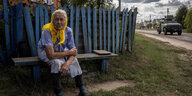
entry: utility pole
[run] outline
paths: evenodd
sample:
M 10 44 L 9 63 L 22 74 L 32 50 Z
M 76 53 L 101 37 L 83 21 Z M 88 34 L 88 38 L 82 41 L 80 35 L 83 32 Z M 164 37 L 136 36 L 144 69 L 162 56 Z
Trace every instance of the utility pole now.
M 121 0 L 119 0 L 119 12 L 121 12 Z

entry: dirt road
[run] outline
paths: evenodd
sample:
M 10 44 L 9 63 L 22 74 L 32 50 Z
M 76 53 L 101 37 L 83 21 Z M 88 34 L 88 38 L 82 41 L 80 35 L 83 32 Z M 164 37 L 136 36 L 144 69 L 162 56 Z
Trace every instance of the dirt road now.
M 136 30 L 136 32 L 145 36 L 159 40 L 164 42 L 168 42 L 172 45 L 176 46 L 177 47 L 184 48 L 190 50 L 192 50 L 192 33 L 182 33 L 182 35 L 180 35 L 180 36 L 175 33 L 172 35 L 168 35 L 170 34 L 166 35 L 162 34 L 164 33 L 158 34 L 157 31 L 141 30 Z

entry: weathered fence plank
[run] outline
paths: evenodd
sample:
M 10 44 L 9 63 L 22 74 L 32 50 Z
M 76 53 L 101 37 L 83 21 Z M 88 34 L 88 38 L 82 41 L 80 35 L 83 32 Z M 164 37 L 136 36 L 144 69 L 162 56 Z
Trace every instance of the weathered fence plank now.
M 83 31 L 84 45 L 84 51 L 87 52 L 88 52 L 88 42 L 87 39 L 88 41 L 87 36 L 87 31 L 86 22 L 85 9 L 84 7 L 81 8 L 82 20 Z
M 108 8 L 108 51 L 111 51 L 111 10 L 112 9 Z
M 88 52 L 91 52 L 92 48 L 92 46 L 91 41 L 92 43 L 91 37 L 92 33 L 91 35 L 91 11 L 90 6 L 88 6 L 87 13 L 88 20 L 87 18 L 88 22 L 87 20 L 88 28 Z
M 75 31 L 76 29 L 75 34 L 75 44 L 77 48 L 78 49 L 79 44 L 78 46 L 79 38 L 79 19 L 80 11 L 79 7 L 80 9 L 79 5 L 77 8 L 76 6 L 76 25 L 75 23 L 76 26 Z
M 51 8 L 51 15 L 54 11 L 54 5 L 52 3 Z
M 133 22 L 132 33 L 132 37 L 131 50 L 133 49 L 134 38 L 135 32 L 136 20 L 137 12 L 137 8 L 134 9 L 133 18 Z
M 45 23 L 44 20 L 44 16 L 43 5 L 40 5 L 40 35 L 41 37 L 41 32 L 43 27 Z
M 131 40 L 132 36 L 132 10 L 130 10 L 129 13 L 129 27 L 128 40 L 128 50 L 131 51 L 131 46 L 132 42 L 131 44 L 132 38 Z
M 16 43 L 18 44 L 16 44 L 18 48 L 19 41 L 20 43 L 23 39 L 23 9 L 22 11 L 23 7 L 23 4 L 21 3 L 17 5 L 16 6 L 16 20 L 17 32 L 16 30 L 17 34 L 17 36 Z
M 127 20 L 128 12 L 128 8 L 126 8 L 125 18 L 124 29 L 123 42 L 123 49 L 125 49 L 125 42 L 126 38 L 127 26 Z
M 48 6 L 46 4 L 44 9 L 45 15 L 45 24 L 48 24 L 49 22 L 49 17 L 48 10 Z
M 112 52 L 115 53 L 115 20 L 114 11 L 114 7 L 112 10 Z
M 12 42 L 11 43 L 12 47 L 11 45 L 12 50 L 12 54 L 15 55 L 16 55 L 16 47 L 17 45 L 16 40 L 17 42 L 16 38 L 17 34 L 16 36 L 16 25 L 15 27 L 16 23 L 16 17 L 15 19 L 16 14 L 16 10 L 15 6 L 11 6 L 10 8 L 11 18 L 11 40 Z
M 93 49 L 96 50 L 97 48 L 97 9 L 95 7 L 93 10 Z
M 102 42 L 102 35 L 103 37 L 102 32 L 102 8 L 100 6 L 99 11 L 99 48 L 101 51 L 103 47 L 101 46 L 103 45 Z
M 36 41 L 36 43 L 37 45 L 40 38 L 40 32 L 41 32 L 39 28 L 39 21 L 40 23 L 39 19 L 40 15 L 39 17 L 39 12 L 40 8 L 38 4 L 35 8 L 35 35 L 36 39 L 35 37 Z
M 30 7 L 26 6 L 24 8 L 24 16 L 25 22 L 27 33 L 28 40 L 31 51 L 32 56 L 37 56 L 37 49 L 36 48 L 34 35 L 32 23 L 30 13 L 29 8 Z M 40 65 L 34 65 L 33 67 L 33 71 L 34 81 L 37 82 L 40 78 Z
M 106 17 L 105 8 L 103 8 L 103 35 L 104 47 L 103 49 L 106 50 Z
M 74 7 L 73 4 L 70 8 L 70 26 L 72 30 L 74 30 L 73 25 L 73 21 L 74 17 L 73 19 L 74 15 Z
M 3 7 L 4 15 L 5 29 L 5 35 L 6 43 L 5 41 L 6 45 L 7 52 L 7 56 L 9 59 L 11 55 L 10 44 L 10 40 L 9 27 L 9 22 L 8 9 L 8 5 L 7 0 L 3 0 Z
M 119 54 L 119 8 L 116 8 L 116 53 Z
M 124 30 L 123 32 L 124 25 L 124 21 L 125 13 L 125 9 L 123 9 L 122 21 L 120 22 L 122 23 L 121 27 L 120 40 L 120 45 L 119 50 L 122 51 L 122 46 L 123 40 Z

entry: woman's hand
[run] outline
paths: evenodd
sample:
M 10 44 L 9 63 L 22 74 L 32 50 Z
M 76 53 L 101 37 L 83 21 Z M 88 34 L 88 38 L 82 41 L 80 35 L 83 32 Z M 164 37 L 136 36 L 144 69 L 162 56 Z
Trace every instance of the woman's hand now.
M 68 64 L 67 62 L 61 65 L 60 73 L 61 72 L 64 76 L 69 70 L 70 64 Z
M 77 49 L 75 48 L 73 48 L 69 50 L 69 55 L 72 56 L 76 56 L 78 53 Z

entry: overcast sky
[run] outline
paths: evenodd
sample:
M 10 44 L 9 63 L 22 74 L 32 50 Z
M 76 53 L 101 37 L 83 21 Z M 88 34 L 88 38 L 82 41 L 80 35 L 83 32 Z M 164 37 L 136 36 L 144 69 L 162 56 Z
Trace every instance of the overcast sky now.
M 167 8 L 169 8 L 169 14 L 171 15 L 175 15 L 176 12 L 178 8 L 184 4 L 185 5 L 188 7 L 192 8 L 192 0 L 121 0 L 122 4 L 121 2 L 121 10 L 125 8 L 137 7 L 138 9 L 137 22 L 140 22 L 146 20 L 150 20 L 150 14 L 152 19 L 156 18 L 160 18 L 164 17 L 167 13 Z M 116 7 L 120 5 L 117 4 L 119 4 L 119 0 L 113 0 L 113 5 L 114 3 Z

